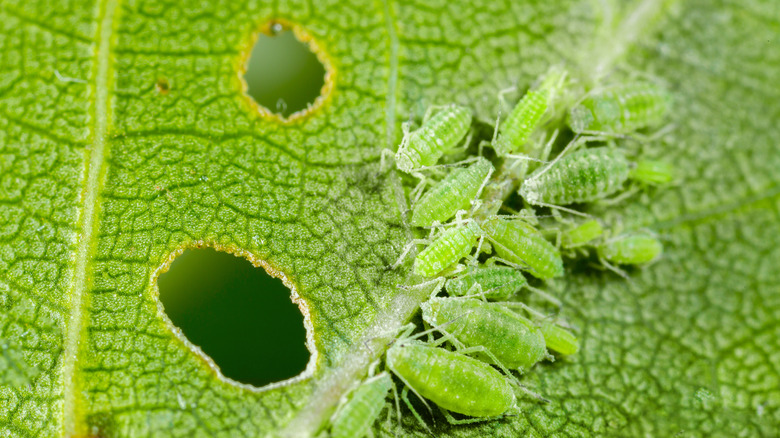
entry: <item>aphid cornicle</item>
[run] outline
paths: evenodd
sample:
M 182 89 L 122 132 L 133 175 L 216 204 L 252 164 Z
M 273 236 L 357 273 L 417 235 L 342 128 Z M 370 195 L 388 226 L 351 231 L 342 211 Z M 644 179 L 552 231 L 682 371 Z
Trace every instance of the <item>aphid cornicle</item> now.
M 588 244 L 601 236 L 604 232 L 602 225 L 596 219 L 592 219 L 583 222 L 573 227 L 566 230 L 561 233 L 561 243 L 564 248 L 576 248 Z
M 568 122 L 572 130 L 577 133 L 590 132 L 623 134 L 632 132 L 643 128 L 655 126 L 662 122 L 670 106 L 670 95 L 660 86 L 646 82 L 623 84 L 592 92 L 577 105 L 570 110 Z
M 389 391 L 393 387 L 392 379 L 386 371 L 375 376 L 368 378 L 349 394 L 349 398 L 340 406 L 331 420 L 331 438 L 361 438 L 365 436 L 378 417 L 385 405 L 385 400 Z
M 501 156 L 520 152 L 525 153 L 530 152 L 524 147 L 528 142 L 530 136 L 536 129 L 551 106 L 564 81 L 567 72 L 559 67 L 553 67 L 546 73 L 538 87 L 528 91 L 514 107 L 500 127 L 500 133 L 494 144 L 497 154 Z
M 411 343 L 397 343 L 390 347 L 386 354 L 386 366 L 415 393 L 435 403 L 443 409 L 472 417 L 490 417 L 502 415 L 516 405 L 516 397 L 508 379 L 491 366 L 468 356 L 418 342 Z
M 646 233 L 635 233 L 631 234 L 621 235 L 606 240 L 597 247 L 598 256 L 603 260 L 617 264 L 638 265 L 649 263 L 655 260 L 661 255 L 663 247 L 660 241 L 655 237 Z
M 498 256 L 511 263 L 526 267 L 531 275 L 541 279 L 548 279 L 563 276 L 563 263 L 560 252 L 549 242 L 532 226 L 520 220 L 510 221 L 495 217 L 486 220 L 483 224 L 482 228 L 492 244 Z
M 541 324 L 540 329 L 544 337 L 545 343 L 548 348 L 564 355 L 574 355 L 579 349 L 579 342 L 576 336 L 564 328 L 550 321 L 546 321 Z
M 519 191 L 520 195 L 529 203 L 533 205 L 544 205 L 553 206 L 584 202 L 589 202 L 602 199 L 620 190 L 629 176 L 630 163 L 619 149 L 604 147 L 597 148 L 581 149 L 561 157 L 549 165 L 539 169 L 524 181 Z
M 467 209 L 470 205 L 471 201 L 475 199 L 491 174 L 494 170 L 493 165 L 486 159 L 479 157 L 476 162 L 466 168 L 459 168 L 452 171 L 443 179 L 422 196 L 414 207 L 410 224 L 417 227 L 429 227 L 436 221 L 443 223 L 454 216 L 457 211 Z
M 441 109 L 425 121 L 420 128 L 410 133 L 405 134 L 396 154 L 395 159 L 397 168 L 406 173 L 411 173 L 424 167 L 435 165 L 441 156 L 447 151 L 453 148 L 464 138 L 470 127 L 472 115 L 470 109 L 457 105 L 449 105 Z
M 443 232 L 429 245 L 416 256 L 414 263 L 414 274 L 425 277 L 431 277 L 454 264 L 469 254 L 482 234 L 480 227 L 472 220 L 453 226 Z
M 490 303 L 470 298 L 433 298 L 421 304 L 423 319 L 429 324 L 436 326 L 452 321 L 444 330 L 467 347 L 484 347 L 505 367 L 525 372 L 547 356 L 544 337 L 540 329 L 531 321 L 507 309 L 500 303 Z
M 454 296 L 460 296 L 483 293 L 486 299 L 501 300 L 508 298 L 524 287 L 528 285 L 527 280 L 521 272 L 511 267 L 494 265 L 495 266 L 477 268 L 464 273 L 459 273 L 452 278 L 448 279 L 445 286 L 448 293 Z

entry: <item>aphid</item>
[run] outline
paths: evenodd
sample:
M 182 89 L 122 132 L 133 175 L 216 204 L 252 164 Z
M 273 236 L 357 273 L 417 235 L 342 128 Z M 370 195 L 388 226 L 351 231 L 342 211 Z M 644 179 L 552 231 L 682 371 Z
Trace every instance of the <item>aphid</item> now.
M 541 331 L 533 322 L 518 314 L 506 309 L 501 303 L 490 303 L 470 298 L 434 298 L 421 304 L 423 319 L 428 323 L 435 326 L 451 321 L 445 331 L 467 347 L 484 347 L 503 366 L 523 372 L 528 370 L 536 363 L 547 357 L 544 337 Z
M 552 206 L 583 202 L 589 202 L 602 199 L 620 190 L 629 176 L 630 163 L 619 149 L 605 147 L 582 149 L 558 158 L 547 166 L 539 169 L 524 181 L 519 191 L 520 195 L 531 205 Z
M 450 172 L 448 176 L 434 186 L 415 204 L 410 225 L 418 227 L 429 227 L 435 222 L 443 223 L 454 216 L 457 211 L 469 208 L 472 202 L 478 195 L 494 170 L 493 165 L 486 159 L 479 157 L 476 162 L 466 168 L 459 168 Z
M 567 249 L 576 248 L 588 244 L 601 236 L 604 232 L 602 225 L 596 219 L 592 219 L 583 222 L 576 226 L 568 229 L 562 232 L 560 237 L 562 246 Z
M 531 274 L 540 279 L 548 279 L 563 276 L 563 263 L 560 252 L 549 242 L 532 226 L 520 220 L 510 221 L 495 217 L 487 219 L 483 224 L 482 228 L 499 257 L 513 264 L 519 265 L 529 270 Z
M 574 334 L 557 324 L 551 321 L 546 321 L 541 324 L 540 328 L 544 337 L 545 343 L 548 348 L 564 355 L 574 355 L 579 349 L 579 342 L 577 338 Z
M 431 277 L 454 264 L 469 254 L 483 233 L 475 221 L 470 220 L 451 227 L 442 232 L 433 242 L 417 255 L 414 262 L 414 274 L 426 277 Z
M 461 106 L 449 105 L 441 109 L 430 117 L 426 116 L 421 127 L 411 133 L 406 132 L 395 156 L 396 165 L 398 169 L 406 173 L 411 173 L 422 168 L 435 165 L 441 156 L 447 151 L 454 148 L 464 137 L 470 128 L 472 115 L 469 109 Z
M 515 106 L 501 126 L 499 135 L 493 146 L 500 157 L 518 152 L 527 153 L 531 151 L 524 147 L 528 142 L 531 135 L 540 124 L 550 108 L 566 77 L 566 71 L 558 67 L 553 67 L 545 75 L 538 87 L 528 91 Z
M 618 264 L 635 265 L 639 265 L 649 263 L 655 260 L 661 255 L 663 247 L 660 241 L 655 237 L 647 233 L 636 233 L 632 234 L 620 235 L 606 240 L 596 247 L 600 259 L 604 261 Z
M 672 165 L 664 161 L 646 160 L 642 160 L 637 162 L 634 168 L 630 170 L 629 177 L 641 184 L 654 185 L 661 185 L 670 183 L 674 177 L 674 169 Z
M 568 124 L 574 132 L 606 133 L 625 134 L 644 128 L 658 125 L 662 122 L 670 106 L 670 96 L 663 88 L 655 84 L 644 82 L 617 85 L 601 90 L 592 92 L 577 105 L 570 110 Z
M 367 379 L 349 395 L 349 399 L 343 402 L 331 419 L 331 438 L 360 438 L 365 436 L 378 417 L 385 405 L 385 399 L 393 385 L 391 376 L 387 372 L 383 372 Z
M 397 342 L 386 352 L 386 366 L 407 386 L 401 394 L 404 400 L 421 423 L 421 419 L 414 409 L 406 396 L 409 389 L 422 398 L 426 398 L 446 410 L 473 417 L 492 417 L 502 415 L 516 406 L 516 398 L 512 387 L 506 377 L 489 365 L 466 355 L 418 342 Z M 448 420 L 455 422 L 449 415 Z
M 446 285 L 446 289 L 449 294 L 455 296 L 461 296 L 475 294 L 483 294 L 485 298 L 496 300 L 502 300 L 511 296 L 524 287 L 528 285 L 527 280 L 521 272 L 511 267 L 494 265 L 494 266 L 473 269 L 465 273 L 461 273 L 447 280 Z

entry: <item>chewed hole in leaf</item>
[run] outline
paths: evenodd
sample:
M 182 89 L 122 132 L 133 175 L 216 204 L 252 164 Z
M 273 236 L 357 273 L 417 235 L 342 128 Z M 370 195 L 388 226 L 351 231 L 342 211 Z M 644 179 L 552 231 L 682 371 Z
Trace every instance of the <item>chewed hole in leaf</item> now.
M 249 56 L 245 78 L 249 94 L 257 103 L 268 111 L 284 118 L 294 118 L 296 114 L 304 114 L 306 110 L 314 107 L 318 98 L 326 92 L 326 67 L 312 50 L 314 46 L 310 37 L 301 38 L 298 34 L 303 31 L 294 32 L 278 22 L 271 22 L 264 27 Z
M 157 281 L 165 313 L 173 324 L 180 329 L 189 341 L 200 348 L 220 369 L 224 376 L 239 382 L 259 387 L 288 379 L 304 372 L 310 359 L 303 314 L 291 300 L 291 291 L 278 279 L 241 257 L 207 248 L 186 250 L 173 261 L 167 272 L 160 275 Z

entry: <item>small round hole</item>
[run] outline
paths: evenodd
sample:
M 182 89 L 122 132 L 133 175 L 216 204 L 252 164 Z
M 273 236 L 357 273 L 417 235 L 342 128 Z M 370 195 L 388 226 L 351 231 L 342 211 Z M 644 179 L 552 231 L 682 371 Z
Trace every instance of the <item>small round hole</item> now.
M 298 308 L 290 299 L 291 292 L 280 280 L 269 275 L 264 269 L 255 267 L 246 259 L 208 248 L 186 250 L 173 261 L 168 271 L 157 278 L 160 296 L 166 314 L 174 325 L 181 329 L 188 340 L 197 346 L 217 364 L 224 376 L 239 382 L 259 387 L 291 378 L 304 372 L 310 357 L 306 344 L 306 333 L 303 316 Z
M 287 29 L 280 23 L 270 23 L 266 33 L 260 34 L 250 55 L 245 76 L 249 94 L 257 103 L 270 111 L 286 118 L 295 113 L 307 109 L 322 93 L 325 82 L 325 68 L 322 63 L 312 51 L 309 45 L 299 40 L 291 30 Z

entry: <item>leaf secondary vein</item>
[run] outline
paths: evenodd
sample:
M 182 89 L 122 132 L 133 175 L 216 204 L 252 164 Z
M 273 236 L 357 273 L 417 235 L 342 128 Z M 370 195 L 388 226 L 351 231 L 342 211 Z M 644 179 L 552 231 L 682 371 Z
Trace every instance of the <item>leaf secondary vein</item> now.
M 99 0 L 97 5 L 98 23 L 93 72 L 90 82 L 90 113 L 92 129 L 92 146 L 86 154 L 84 189 L 81 195 L 82 206 L 79 220 L 80 224 L 71 290 L 70 315 L 66 332 L 62 375 L 64 392 L 63 415 L 63 429 L 65 437 L 77 434 L 78 396 L 79 390 L 77 381 L 76 368 L 84 326 L 83 315 L 85 300 L 91 281 L 88 274 L 90 263 L 95 247 L 93 242 L 98 224 L 96 218 L 99 211 L 98 200 L 107 168 L 105 157 L 107 153 L 108 133 L 111 122 L 110 91 L 113 66 L 111 51 L 119 0 Z

